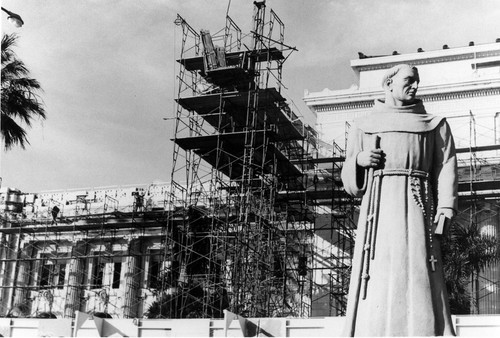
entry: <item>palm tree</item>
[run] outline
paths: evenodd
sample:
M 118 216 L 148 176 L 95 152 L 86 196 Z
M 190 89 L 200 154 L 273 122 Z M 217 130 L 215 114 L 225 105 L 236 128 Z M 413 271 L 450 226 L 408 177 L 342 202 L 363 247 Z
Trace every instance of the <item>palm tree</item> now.
M 171 294 L 161 294 L 157 300 L 152 303 L 145 314 L 145 317 L 149 319 L 166 318 L 203 318 L 203 304 L 201 300 L 204 294 L 203 290 L 199 285 L 191 289 L 183 290 L 179 293 Z
M 445 277 L 450 299 L 450 306 L 453 314 L 458 314 L 479 313 L 479 300 L 480 296 L 479 281 L 480 273 L 487 267 L 500 262 L 500 240 L 496 237 L 482 234 L 480 225 L 476 221 L 464 222 L 458 219 L 450 229 L 450 236 L 444 240 L 443 245 L 444 269 Z M 467 285 L 471 283 L 471 294 L 467 293 Z
M 46 117 L 44 107 L 42 101 L 37 93 L 42 90 L 38 81 L 29 77 L 29 71 L 23 62 L 18 59 L 12 48 L 15 44 L 18 35 L 12 34 L 10 35 L 6 34 L 2 38 L 1 49 L 1 132 L 4 142 L 5 150 L 9 150 L 15 145 L 19 145 L 24 149 L 26 144 L 29 144 L 26 131 L 22 124 L 31 127 L 31 122 L 35 117 L 45 119 Z

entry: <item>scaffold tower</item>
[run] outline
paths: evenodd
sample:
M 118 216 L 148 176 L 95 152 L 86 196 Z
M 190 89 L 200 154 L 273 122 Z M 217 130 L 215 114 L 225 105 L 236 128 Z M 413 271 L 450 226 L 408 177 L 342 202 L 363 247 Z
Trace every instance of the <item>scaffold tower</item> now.
M 171 190 L 168 200 L 168 225 L 165 231 L 165 262 L 169 262 L 172 279 L 165 286 L 164 293 L 169 295 L 170 312 L 180 304 L 185 308 L 197 291 L 198 309 L 205 316 L 220 316 L 221 309 L 226 308 L 243 316 L 306 316 L 310 313 L 309 278 L 304 278 L 310 272 L 306 267 L 306 260 L 311 257 L 312 219 L 304 199 L 293 204 L 276 198 L 281 191 L 304 190 L 301 167 L 293 163 L 294 159 L 303 158 L 308 149 L 306 135 L 308 131 L 292 110 L 282 95 L 282 69 L 284 61 L 296 49 L 284 43 L 284 24 L 272 9 L 267 17 L 265 1 L 255 2 L 252 33 L 244 36 L 230 17 L 226 17 L 226 27 L 213 36 L 208 30 L 195 31 L 180 15 L 175 22 L 182 30 L 182 42 L 179 65 L 177 107 L 175 118 L 174 147 L 172 162 Z M 242 43 L 244 38 L 250 38 L 250 43 Z

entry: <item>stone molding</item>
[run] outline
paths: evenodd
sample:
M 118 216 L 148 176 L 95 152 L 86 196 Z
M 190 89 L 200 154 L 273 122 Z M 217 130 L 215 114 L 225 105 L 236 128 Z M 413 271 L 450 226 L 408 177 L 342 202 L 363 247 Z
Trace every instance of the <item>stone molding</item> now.
M 426 102 L 447 101 L 468 98 L 491 96 L 500 96 L 500 88 L 488 88 L 486 89 L 459 91 L 444 93 L 428 94 L 420 95 L 419 97 L 424 103 Z M 325 112 L 350 110 L 369 109 L 374 105 L 374 99 L 369 100 L 364 100 L 352 102 L 347 102 L 335 104 L 312 104 L 311 107 L 313 107 L 315 112 L 320 113 Z
M 474 46 L 452 48 L 440 50 L 436 50 L 419 53 L 402 54 L 371 57 L 360 59 L 351 60 L 351 67 L 358 72 L 378 70 L 387 69 L 397 64 L 403 63 L 407 63 L 415 66 L 438 63 L 446 63 L 454 61 L 473 60 L 481 61 L 481 59 L 500 56 L 500 48 L 498 43 L 487 44 Z
M 442 56 L 423 59 L 411 60 L 407 61 L 413 66 L 426 65 L 426 64 L 443 63 L 454 61 L 458 61 L 469 60 L 475 59 L 479 61 L 482 58 L 497 56 L 500 56 L 500 50 L 489 50 L 491 51 L 479 52 L 471 52 L 462 54 Z M 356 66 L 356 69 L 361 72 L 366 71 L 370 71 L 384 69 L 388 69 L 402 62 L 396 61 L 392 62 L 380 64 L 374 64 L 363 66 Z

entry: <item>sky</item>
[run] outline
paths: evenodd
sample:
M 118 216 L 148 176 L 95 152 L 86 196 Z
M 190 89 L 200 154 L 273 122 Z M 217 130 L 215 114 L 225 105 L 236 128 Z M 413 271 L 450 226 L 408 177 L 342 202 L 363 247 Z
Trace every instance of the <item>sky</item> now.
M 2 12 L 2 34 L 18 34 L 15 53 L 29 68 L 31 76 L 41 82 L 47 119 L 42 121 L 36 120 L 28 131 L 29 144 L 25 150 L 18 147 L 6 152 L 1 150 L 1 167 L 2 187 L 17 188 L 24 192 L 33 192 L 161 182 L 169 182 L 171 173 L 173 122 L 167 118 L 175 116 L 175 78 L 177 71 L 175 60 L 179 52 L 181 30 L 173 23 L 178 13 L 196 30 L 207 29 L 214 33 L 224 27 L 226 10 L 244 33 L 251 31 L 253 0 L 3 0 L 1 6 L 20 15 L 26 24 L 20 29 L 8 24 L 6 13 Z M 284 64 L 283 75 L 287 99 L 295 105 L 308 124 L 314 124 L 314 118 L 303 102 L 304 91 L 318 92 L 324 89 L 346 89 L 357 82 L 349 63 L 361 52 L 368 55 L 386 55 L 396 51 L 400 53 L 414 53 L 419 47 L 427 51 L 441 49 L 445 43 L 451 48 L 467 46 L 470 41 L 481 44 L 494 42 L 500 35 L 500 0 L 417 0 L 266 0 L 267 9 L 273 9 L 285 24 L 285 42 L 297 49 Z

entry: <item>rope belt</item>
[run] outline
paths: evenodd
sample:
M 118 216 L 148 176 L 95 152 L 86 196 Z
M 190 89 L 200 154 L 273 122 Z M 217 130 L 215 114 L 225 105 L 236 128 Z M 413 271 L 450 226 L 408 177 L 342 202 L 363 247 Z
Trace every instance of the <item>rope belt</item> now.
M 425 179 L 429 178 L 429 173 L 426 172 L 421 170 L 409 169 L 380 169 L 374 171 L 374 177 L 391 176 L 407 176 L 412 177 L 425 178 Z
M 390 169 L 377 169 L 373 173 L 372 183 L 368 192 L 369 196 L 369 200 L 367 216 L 367 222 L 365 230 L 365 240 L 363 248 L 364 252 L 362 260 L 362 272 L 361 276 L 362 282 L 362 299 L 366 299 L 367 293 L 367 285 L 370 278 L 369 272 L 370 268 L 370 260 L 375 259 L 375 252 L 377 229 L 382 178 L 385 176 L 406 176 L 409 178 L 408 183 L 408 188 L 411 192 L 416 203 L 423 211 L 425 219 L 428 220 L 428 215 L 432 215 L 432 211 L 427 210 L 428 201 L 429 195 L 429 185 L 428 180 L 430 175 L 426 171 L 411 169 Z

